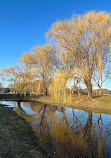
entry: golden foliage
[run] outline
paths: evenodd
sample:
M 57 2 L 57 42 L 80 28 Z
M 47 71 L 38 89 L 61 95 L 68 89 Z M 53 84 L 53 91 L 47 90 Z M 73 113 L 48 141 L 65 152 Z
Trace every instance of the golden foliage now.
M 73 16 L 71 19 L 67 20 L 59 21 L 55 22 L 52 26 L 48 31 L 46 35 L 53 43 L 53 40 L 58 47 L 59 45 L 59 47 L 61 54 L 65 54 L 62 57 L 63 68 L 65 67 L 66 69 L 67 65 L 67 61 L 72 64 L 72 69 L 78 74 L 81 79 L 85 84 L 91 97 L 92 82 L 92 78 L 95 71 L 100 77 L 100 73 L 103 73 L 103 70 L 107 61 L 107 57 L 109 57 L 110 50 L 109 49 L 111 41 L 111 21 L 110 14 L 106 12 L 100 12 L 90 11 L 83 15 Z
M 14 78 L 14 85 L 18 91 L 22 92 L 23 89 L 29 85 L 30 92 L 38 94 L 41 93 L 41 89 L 44 94 L 47 94 L 47 88 L 50 94 L 54 97 L 58 98 L 59 97 L 63 97 L 65 102 L 71 99 L 72 90 L 67 91 L 67 81 L 71 79 L 76 80 L 78 84 L 81 81 L 87 86 L 89 98 L 93 97 L 92 96 L 92 81 L 96 73 L 97 78 L 97 82 L 100 88 L 102 87 L 103 79 L 103 74 L 105 71 L 106 66 L 108 62 L 107 58 L 110 58 L 111 34 L 111 18 L 109 13 L 105 12 L 99 12 L 91 11 L 81 15 L 73 15 L 71 19 L 68 19 L 60 21 L 56 21 L 51 27 L 48 31 L 46 35 L 52 43 L 54 45 L 46 44 L 42 46 L 34 46 L 31 53 L 24 53 L 22 57 L 19 61 L 21 67 L 13 67 L 7 68 L 2 70 L 2 74 L 8 74 L 9 78 Z M 67 98 L 68 94 L 70 99 Z

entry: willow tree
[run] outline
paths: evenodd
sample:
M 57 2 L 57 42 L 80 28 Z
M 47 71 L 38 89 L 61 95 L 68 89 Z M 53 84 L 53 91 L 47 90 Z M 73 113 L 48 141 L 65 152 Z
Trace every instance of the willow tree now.
M 2 79 L 6 80 L 10 83 L 11 82 L 13 86 L 14 89 L 16 89 L 14 90 L 20 94 L 23 92 L 24 88 L 28 87 L 27 86 L 31 85 L 32 81 L 34 80 L 34 76 L 32 75 L 33 71 L 32 70 L 28 65 L 21 64 L 18 66 L 14 66 L 1 69 L 1 73 Z
M 102 94 L 102 86 L 103 84 L 106 80 L 111 78 L 111 69 L 110 60 L 109 62 L 110 58 L 106 59 L 106 60 L 103 64 L 100 56 L 100 59 L 98 61 L 98 66 L 97 64 L 98 68 L 97 66 L 97 72 L 95 72 L 93 78 L 96 84 L 96 86 L 100 89 L 97 91 L 99 91 L 98 95 L 101 96 Z
M 10 84 L 14 84 L 14 83 L 16 80 L 16 74 L 15 76 L 16 72 L 16 66 L 14 66 L 10 67 L 2 68 L 1 71 L 0 75 L 2 80 L 5 81 L 5 80 L 9 82 Z
M 88 92 L 88 97 L 91 98 L 92 96 L 92 79 L 94 76 L 94 72 L 96 72 L 99 76 L 101 70 L 97 70 L 100 69 L 101 65 L 107 65 L 107 59 L 109 56 L 110 51 L 111 35 L 111 21 L 110 14 L 106 12 L 98 12 L 92 11 L 84 14 L 85 15 L 80 15 L 74 16 L 70 19 L 68 21 L 68 19 L 61 21 L 56 21 L 48 31 L 46 35 L 58 48 L 59 46 L 60 52 L 65 54 L 66 51 L 71 55 L 70 62 L 75 64 L 73 66 L 74 71 L 76 71 L 76 75 L 79 75 L 79 78 L 83 81 L 87 88 Z
M 47 92 L 48 86 L 52 78 L 53 74 L 55 70 L 58 66 L 57 56 L 55 52 L 58 51 L 54 49 L 49 45 L 46 44 L 42 46 L 34 46 L 31 53 L 24 53 L 24 54 L 20 60 L 21 63 L 27 65 L 31 65 L 29 66 L 33 68 L 33 75 L 35 76 L 35 80 L 40 80 L 43 85 L 43 90 L 44 94 L 48 95 L 47 94 Z M 41 87 L 40 85 L 39 87 Z
M 69 79 L 69 74 L 67 73 L 63 73 L 59 71 L 55 73 L 53 77 L 52 81 L 49 86 L 49 91 L 50 95 L 59 101 L 59 99 L 62 99 L 63 103 L 64 103 L 68 102 L 72 99 L 70 98 L 69 97 L 66 85 L 67 83 L 68 77 Z
M 69 91 L 68 87 L 68 83 L 69 84 L 71 85 L 71 82 L 74 81 L 74 88 L 80 81 L 80 79 L 78 75 L 75 70 L 76 69 L 75 65 L 76 67 L 72 54 L 68 51 L 70 50 L 64 50 L 64 51 L 63 53 L 60 49 L 57 53 L 57 56 L 59 60 L 59 67 L 54 74 L 53 77 L 52 81 L 49 87 L 49 93 L 58 100 L 62 98 L 63 102 L 65 103 L 69 103 L 71 101 L 72 95 L 72 86 L 71 86 Z
M 16 74 L 16 78 L 17 80 L 14 84 L 14 88 L 15 86 L 16 91 L 19 91 L 19 93 L 27 93 L 25 92 L 30 91 L 31 88 L 30 88 L 33 83 L 33 82 L 35 78 L 35 76 L 33 74 L 33 68 L 27 65 L 20 63 L 19 67 L 17 67 Z

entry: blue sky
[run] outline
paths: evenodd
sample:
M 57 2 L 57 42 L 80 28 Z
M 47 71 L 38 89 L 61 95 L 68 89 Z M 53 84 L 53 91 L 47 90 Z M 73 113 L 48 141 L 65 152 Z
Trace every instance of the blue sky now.
M 111 12 L 111 0 L 107 0 L 103 1 L 99 0 L 91 0 L 93 1 L 85 0 L 76 0 L 78 1 L 72 0 L 24 0 L 0 0 L 0 68 L 10 66 L 12 66 L 16 64 L 16 60 L 20 58 L 23 54 L 25 52 L 30 51 L 31 48 L 35 45 L 41 45 L 45 43 L 46 43 L 45 33 L 47 32 L 47 31 L 56 20 L 62 20 L 66 18 L 70 18 L 73 14 L 73 13 L 78 14 L 82 14 L 86 12 L 87 11 L 93 10 L 102 11 L 106 11 Z

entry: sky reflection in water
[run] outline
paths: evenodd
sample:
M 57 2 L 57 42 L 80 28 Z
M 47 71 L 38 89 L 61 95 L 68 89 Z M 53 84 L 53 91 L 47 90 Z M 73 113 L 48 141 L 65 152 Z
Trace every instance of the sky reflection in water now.
M 18 106 L 16 102 L 0 102 L 0 103 L 5 104 L 10 106 L 8 107 L 14 107 L 14 110 L 21 116 L 31 123 L 33 128 L 36 133 L 41 145 L 48 151 L 51 156 L 63 158 L 68 157 L 68 158 L 79 157 L 111 157 L 111 115 L 95 113 L 87 112 L 80 110 L 69 108 L 65 108 L 47 105 L 45 105 L 38 103 L 33 102 L 29 103 L 25 102 L 20 104 L 22 106 Z

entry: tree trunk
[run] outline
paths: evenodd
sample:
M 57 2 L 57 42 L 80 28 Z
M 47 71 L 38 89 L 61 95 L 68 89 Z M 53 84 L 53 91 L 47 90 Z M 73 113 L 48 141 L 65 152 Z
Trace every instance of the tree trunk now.
M 88 92 L 88 99 L 91 99 L 92 97 L 92 84 L 90 80 L 85 80 L 85 82 L 84 82 L 86 85 Z
M 102 90 L 101 85 L 99 91 L 99 96 L 103 95 L 102 94 Z
M 46 96 L 48 94 L 47 90 L 47 86 L 46 89 Z
M 45 95 L 49 94 L 48 93 L 47 90 L 47 86 L 45 82 L 43 84 L 43 90 Z
M 92 89 L 88 89 L 88 99 L 91 99 L 92 97 Z

